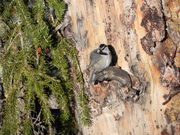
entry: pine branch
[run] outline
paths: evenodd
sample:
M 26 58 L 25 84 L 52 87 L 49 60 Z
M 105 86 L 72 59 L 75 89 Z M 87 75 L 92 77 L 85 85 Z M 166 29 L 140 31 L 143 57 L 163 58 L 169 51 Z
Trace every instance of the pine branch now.
M 60 111 L 58 119 L 61 124 L 59 133 L 66 134 L 70 134 L 72 131 L 75 125 L 72 121 L 75 121 L 73 110 L 75 109 L 70 105 L 74 102 L 74 79 L 79 85 L 78 91 L 76 95 L 77 99 L 79 112 L 80 117 L 85 124 L 88 119 L 87 101 L 84 95 L 83 88 L 83 80 L 77 57 L 77 53 L 75 49 L 67 39 L 59 38 L 57 34 L 52 32 L 51 28 L 57 25 L 61 22 L 65 9 L 65 4 L 57 0 L 48 0 L 45 4 L 43 0 L 35 0 L 32 4 L 31 10 L 29 9 L 27 4 L 22 0 L 12 0 L 8 2 L 3 5 L 9 6 L 10 10 L 6 7 L 3 13 L 2 17 L 9 27 L 9 34 L 5 35 L 8 41 L 6 43 L 4 47 L 5 51 L 3 55 L 1 56 L 3 69 L 3 82 L 5 90 L 6 99 L 6 103 L 3 128 L 3 134 L 16 134 L 21 133 L 27 135 L 34 133 L 47 132 L 51 133 L 54 123 L 57 119 L 52 113 L 52 111 L 49 106 L 49 96 L 52 94 L 57 100 L 58 104 L 58 108 Z M 48 23 L 45 19 L 46 4 L 52 9 L 55 10 L 56 17 L 54 17 L 54 22 Z M 50 75 L 52 67 L 57 68 L 57 73 L 53 76 Z M 72 73 L 72 69 L 77 72 Z M 8 124 L 13 127 L 8 128 Z M 42 113 L 38 112 L 42 109 Z M 22 107 L 20 103 L 24 104 Z

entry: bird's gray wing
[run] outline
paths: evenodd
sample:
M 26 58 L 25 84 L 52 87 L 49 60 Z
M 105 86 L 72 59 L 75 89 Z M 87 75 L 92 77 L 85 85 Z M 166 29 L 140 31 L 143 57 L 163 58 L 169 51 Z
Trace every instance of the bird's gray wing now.
M 101 58 L 101 55 L 97 53 L 96 53 L 98 49 L 95 49 L 95 50 L 91 52 L 90 57 L 90 63 L 88 67 L 89 67 L 89 69 L 93 67 L 93 65 L 97 63 Z
M 89 82 L 90 84 L 94 82 L 95 80 L 94 81 L 95 77 L 94 70 L 92 70 L 90 71 Z

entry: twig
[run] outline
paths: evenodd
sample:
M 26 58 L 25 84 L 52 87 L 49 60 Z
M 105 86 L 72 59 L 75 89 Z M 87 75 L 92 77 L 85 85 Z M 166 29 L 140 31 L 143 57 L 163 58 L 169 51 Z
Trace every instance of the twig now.
M 19 32 L 20 40 L 21 44 L 21 48 L 25 47 L 24 46 L 24 42 L 23 39 L 22 32 Z
M 19 32 L 13 39 L 13 35 L 12 38 L 11 37 L 9 45 L 6 50 L 8 51 L 11 47 L 13 43 L 13 41 L 19 36 Z M 13 32 L 13 34 L 14 34 L 14 33 Z
M 42 110 L 43 109 L 41 109 L 36 119 L 33 123 L 34 124 L 39 120 Z
M 37 55 L 36 60 L 38 66 L 39 64 L 39 55 L 37 51 L 36 52 L 36 57 Z

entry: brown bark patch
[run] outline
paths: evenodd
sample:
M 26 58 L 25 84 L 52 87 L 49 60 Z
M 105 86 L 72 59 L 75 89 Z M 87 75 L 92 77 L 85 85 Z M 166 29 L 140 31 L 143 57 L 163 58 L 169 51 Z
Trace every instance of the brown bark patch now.
M 108 84 L 104 85 L 103 84 L 105 83 L 100 84 L 99 82 L 98 84 L 94 85 L 90 88 L 90 91 L 91 95 L 95 98 L 93 99 L 97 99 L 95 100 L 101 103 L 103 103 L 105 99 L 108 95 L 108 87 L 106 85 Z
M 174 59 L 174 62 L 176 63 L 174 63 L 176 67 L 179 67 L 180 69 L 180 45 L 178 49 L 177 47 L 176 55 Z
M 147 54 L 152 55 L 153 53 L 152 48 L 155 47 L 155 42 L 158 41 L 162 41 L 165 36 L 164 26 L 164 22 L 163 17 L 158 14 L 158 10 L 155 7 L 151 8 L 145 3 L 144 2 L 141 8 L 142 13 L 143 11 L 143 18 L 141 24 L 145 29 L 147 33 L 141 40 L 142 47 Z
M 154 64 L 155 64 L 158 70 L 160 70 L 161 74 L 160 81 L 161 79 L 161 84 L 164 86 L 176 87 L 180 85 L 180 72 L 178 68 L 174 65 L 174 60 L 176 56 L 177 48 L 174 43 L 173 43 L 171 39 L 167 38 L 167 39 L 158 45 L 159 46 L 155 48 L 154 54 L 152 59 Z
M 179 105 L 180 101 L 180 93 L 173 97 L 172 100 L 169 102 L 170 106 L 170 107 L 166 109 L 165 113 L 166 117 L 166 119 L 168 122 L 169 123 L 173 122 L 174 121 L 179 121 L 180 119 L 180 103 Z
M 165 128 L 161 133 L 161 135 L 169 135 L 169 134 Z

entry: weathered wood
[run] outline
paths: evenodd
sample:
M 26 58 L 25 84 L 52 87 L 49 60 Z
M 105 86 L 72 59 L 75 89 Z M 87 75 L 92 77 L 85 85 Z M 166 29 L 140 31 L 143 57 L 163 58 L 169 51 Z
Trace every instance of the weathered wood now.
M 180 60 L 179 52 L 180 48 L 179 7 L 179 0 L 127 0 L 66 0 L 68 7 L 68 15 L 70 15 L 72 20 L 72 30 L 76 41 L 76 46 L 79 50 L 79 58 L 82 71 L 84 71 L 84 79 L 87 80 L 88 76 L 85 72 L 89 63 L 89 58 L 90 52 L 100 44 L 103 43 L 112 45 L 117 53 L 117 65 L 135 77 L 133 82 L 134 88 L 139 89 L 146 90 L 142 92 L 138 103 L 120 101 L 114 91 L 116 85 L 104 86 L 95 86 L 99 91 L 96 97 L 101 97 L 104 101 L 108 91 L 111 91 L 111 96 L 106 99 L 108 104 L 102 106 L 96 102 L 94 102 L 90 95 L 90 108 L 100 112 L 99 115 L 93 117 L 91 125 L 83 128 L 83 133 L 86 135 L 136 135 L 146 135 L 150 134 L 157 135 L 178 135 L 180 131 L 180 124 L 178 120 L 180 117 L 180 94 L 173 97 L 166 105 L 162 105 L 165 100 L 163 96 L 169 93 L 170 89 L 180 86 Z M 100 96 L 104 94 L 105 96 Z

